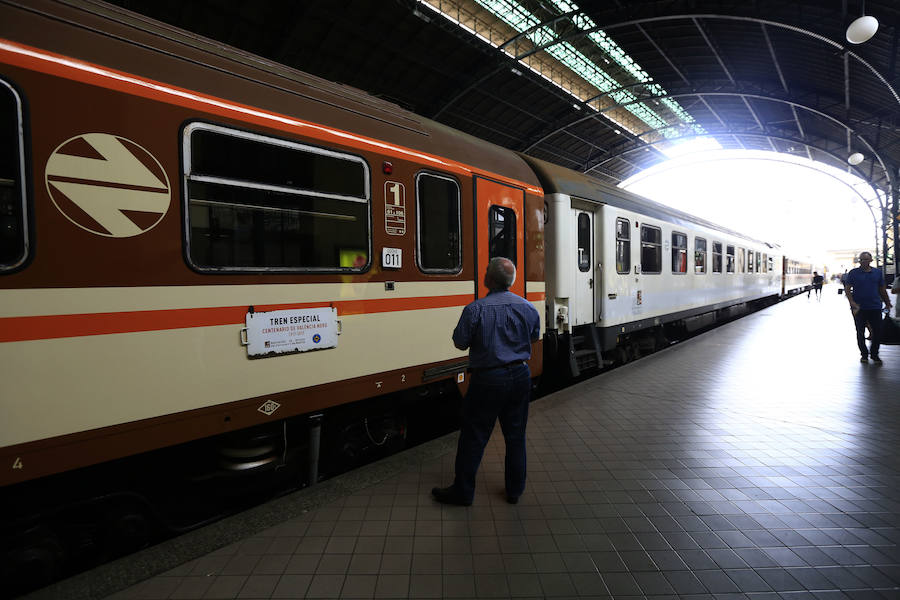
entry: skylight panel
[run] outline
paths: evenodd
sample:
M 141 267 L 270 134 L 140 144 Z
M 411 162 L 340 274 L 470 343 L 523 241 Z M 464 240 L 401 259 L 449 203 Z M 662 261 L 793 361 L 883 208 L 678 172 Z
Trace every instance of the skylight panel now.
M 644 83 L 650 83 L 654 80 L 620 47 L 602 30 L 597 30 L 586 35 L 591 40 L 622 68 L 638 81 Z M 568 0 L 549 0 L 562 14 L 575 13 L 569 18 L 580 30 L 585 31 L 598 28 L 596 23 L 588 16 L 580 12 L 580 8 L 575 3 Z M 705 133 L 704 129 L 696 123 L 694 118 L 676 101 L 670 98 L 662 98 L 661 102 L 671 110 L 682 122 L 694 124 L 692 129 L 698 133 Z M 653 93 L 659 96 L 664 96 L 668 93 L 658 84 L 653 83 L 647 87 Z
M 543 49 L 548 53 L 588 82 L 605 93 L 620 87 L 618 82 L 581 52 L 567 42 L 560 42 Z M 541 20 L 513 0 L 476 0 L 476 2 L 516 30 L 523 33 L 541 24 Z M 620 90 L 610 94 L 613 99 L 653 129 L 660 129 L 666 125 L 666 121 L 650 108 L 636 102 L 638 98 L 626 90 Z M 525 35 L 538 46 L 546 46 L 558 38 L 548 27 L 540 27 Z M 591 19 L 586 20 L 592 24 Z M 620 48 L 619 52 L 624 56 Z

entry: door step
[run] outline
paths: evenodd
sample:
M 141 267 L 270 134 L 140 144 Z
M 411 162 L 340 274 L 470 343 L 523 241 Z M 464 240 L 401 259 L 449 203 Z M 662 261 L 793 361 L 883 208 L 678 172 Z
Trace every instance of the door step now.
M 606 365 L 601 354 L 599 340 L 595 328 L 591 325 L 581 327 L 576 333 L 568 335 L 569 343 L 569 369 L 571 377 L 577 377 L 584 372 L 600 368 Z

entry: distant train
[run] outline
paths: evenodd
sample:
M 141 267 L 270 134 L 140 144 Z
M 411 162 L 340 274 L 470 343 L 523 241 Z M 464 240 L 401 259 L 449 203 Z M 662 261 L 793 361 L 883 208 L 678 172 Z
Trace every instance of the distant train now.
M 811 265 L 785 257 L 777 246 L 762 242 L 544 161 L 523 157 L 534 168 L 545 194 L 545 227 L 547 332 L 544 338 L 545 354 L 573 375 L 605 363 L 623 363 L 667 344 L 669 340 L 739 315 L 752 308 L 809 288 Z
M 113 556 L 151 541 L 151 520 L 179 529 L 147 481 L 186 481 L 219 497 L 237 488 L 264 488 L 269 477 L 313 483 L 321 466 L 367 454 L 417 435 L 408 417 L 463 391 L 467 385 L 466 354 L 454 348 L 449 337 L 463 306 L 486 293 L 482 273 L 491 256 L 508 256 L 519 268 L 513 291 L 531 301 L 544 317 L 544 340 L 533 345 L 532 374 L 550 370 L 570 378 L 605 364 L 625 362 L 674 338 L 809 287 L 809 266 L 784 257 L 780 249 L 564 169 L 484 142 L 343 85 L 334 84 L 98 2 L 34 0 L 26 6 L 0 2 L 0 360 L 3 385 L 0 426 L 0 485 L 8 503 L 0 527 L 1 576 L 50 580 L 64 574 L 73 555 Z

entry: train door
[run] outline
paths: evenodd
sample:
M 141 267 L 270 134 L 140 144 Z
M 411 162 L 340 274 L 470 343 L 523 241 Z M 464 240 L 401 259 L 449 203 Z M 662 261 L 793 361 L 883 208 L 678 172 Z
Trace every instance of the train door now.
M 574 217 L 574 230 L 572 234 L 576 241 L 575 274 L 574 305 L 571 320 L 572 325 L 579 325 L 593 323 L 594 319 L 594 296 L 595 276 L 593 268 L 594 259 L 593 226 L 593 213 L 573 208 Z
M 784 297 L 786 293 L 786 279 L 788 270 L 787 265 L 787 258 L 782 256 L 781 290 L 781 296 Z
M 524 205 L 525 193 L 523 189 L 486 179 L 475 177 L 477 239 L 477 283 L 478 297 L 486 296 L 488 291 L 483 282 L 486 265 L 490 259 L 499 256 L 508 258 L 515 264 L 517 273 L 516 279 L 510 290 L 524 298 L 526 273 L 525 266 L 524 239 Z

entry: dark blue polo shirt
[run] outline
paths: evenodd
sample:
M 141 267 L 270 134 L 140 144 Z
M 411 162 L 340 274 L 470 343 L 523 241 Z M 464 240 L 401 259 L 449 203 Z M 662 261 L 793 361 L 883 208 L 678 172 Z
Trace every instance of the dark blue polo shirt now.
M 883 304 L 882 298 L 879 293 L 879 288 L 885 285 L 884 277 L 881 271 L 873 267 L 868 273 L 859 267 L 849 270 L 845 282 L 851 286 L 852 298 L 860 307 L 860 309 L 865 310 L 881 309 Z
M 525 361 L 531 357 L 531 342 L 540 339 L 540 317 L 533 305 L 519 296 L 509 291 L 490 292 L 486 297 L 468 304 L 464 309 L 452 337 L 455 347 L 462 349 L 469 349 L 469 368 L 480 369 L 498 366 L 520 360 Z

